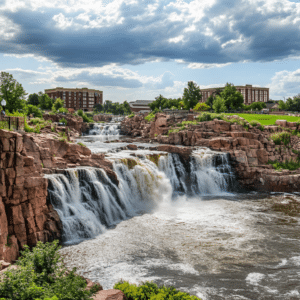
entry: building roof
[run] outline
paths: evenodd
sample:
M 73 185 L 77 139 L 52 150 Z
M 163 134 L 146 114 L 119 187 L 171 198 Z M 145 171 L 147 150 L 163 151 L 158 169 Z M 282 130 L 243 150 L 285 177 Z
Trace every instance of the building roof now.
M 98 92 L 103 93 L 103 91 L 94 89 L 90 89 L 86 87 L 82 88 L 69 88 L 57 87 L 55 88 L 45 89 L 45 93 L 46 91 L 50 92 L 48 91 L 59 90 L 63 90 L 70 91 L 68 90 L 75 91 L 86 91 L 84 90 L 94 91 Z
M 133 101 L 129 102 L 129 104 L 142 105 L 147 105 L 155 101 L 156 100 L 135 100 L 137 101 Z

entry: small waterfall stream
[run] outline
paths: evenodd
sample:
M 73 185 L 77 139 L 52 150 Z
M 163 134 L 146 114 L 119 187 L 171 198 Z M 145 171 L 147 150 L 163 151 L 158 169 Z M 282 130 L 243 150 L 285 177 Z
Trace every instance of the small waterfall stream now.
M 107 136 L 118 136 L 120 133 L 120 126 L 118 123 L 114 124 L 100 123 L 95 123 L 97 124 L 93 124 L 93 126 L 89 131 L 88 135 L 92 135 Z
M 221 194 L 229 191 L 234 177 L 225 154 L 216 153 L 206 149 L 196 150 L 188 162 L 183 162 L 177 154 L 158 155 L 156 160 L 151 159 L 151 155 L 146 154 L 128 158 L 114 160 L 114 169 L 120 182 L 118 186 L 113 183 L 102 169 L 90 168 L 81 168 L 65 170 L 64 174 L 46 175 L 49 180 L 48 193 L 49 200 L 57 211 L 63 223 L 63 242 L 68 243 L 75 243 L 84 239 L 92 238 L 102 233 L 108 228 L 115 225 L 121 221 L 144 212 L 149 212 L 159 204 L 174 199 L 178 195 L 186 195 L 190 197 L 211 194 Z

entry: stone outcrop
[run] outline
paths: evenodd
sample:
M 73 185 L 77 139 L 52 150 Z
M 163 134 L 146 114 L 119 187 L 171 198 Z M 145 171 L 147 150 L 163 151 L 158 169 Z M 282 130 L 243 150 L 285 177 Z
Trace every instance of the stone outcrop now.
M 93 300 L 126 300 L 126 298 L 123 292 L 119 290 L 114 289 L 111 289 L 107 290 L 102 290 L 98 292 L 97 293 L 94 297 L 93 295 Z
M 17 259 L 20 248 L 25 244 L 32 246 L 39 241 L 46 242 L 60 237 L 61 223 L 57 213 L 53 209 L 51 205 L 48 205 L 46 200 L 48 183 L 41 173 L 41 168 L 34 164 L 34 157 L 28 156 L 24 147 L 23 138 L 21 134 L 0 130 L 0 151 L 1 155 L 0 160 L 0 231 L 0 259 L 11 262 Z
M 50 120 L 53 122 L 58 122 L 63 118 L 65 118 L 67 122 L 67 126 L 65 127 L 72 128 L 81 134 L 81 133 L 86 131 L 88 127 L 88 124 L 84 122 L 83 121 L 82 117 L 73 115 L 71 114 L 54 114 L 52 115 L 48 114 L 44 114 L 43 117 L 46 120 Z
M 47 179 L 43 177 L 43 174 L 56 173 L 61 169 L 83 166 L 102 167 L 113 181 L 113 182 L 118 183 L 116 175 L 112 170 L 112 163 L 104 159 L 104 154 L 92 154 L 90 150 L 84 146 L 55 139 L 52 135 L 27 133 L 23 134 L 0 130 L 0 248 L 0 258 L 8 262 L 14 261 L 18 256 L 19 251 L 25 243 L 26 245 L 33 246 L 39 241 L 45 242 L 60 238 L 60 234 L 62 227 L 61 222 L 56 212 L 47 201 L 47 189 L 48 183 Z
M 209 147 L 211 150 L 226 152 L 230 154 L 232 164 L 235 168 L 237 178 L 241 185 L 248 188 L 274 191 L 298 191 L 300 182 L 300 170 L 279 172 L 273 169 L 272 165 L 268 165 L 267 162 L 276 160 L 280 162 L 298 158 L 299 154 L 296 152 L 300 150 L 300 139 L 297 135 L 292 135 L 289 147 L 282 145 L 275 145 L 270 136 L 276 132 L 296 130 L 300 130 L 299 124 L 282 120 L 277 120 L 275 126 L 265 126 L 263 131 L 251 126 L 246 130 L 243 126 L 217 119 L 183 127 L 177 127 L 179 119 L 173 116 L 169 116 L 161 114 L 156 114 L 155 119 L 151 122 L 147 122 L 142 115 L 131 119 L 127 118 L 121 123 L 121 130 L 128 133 L 133 137 L 141 136 L 142 139 L 150 139 L 155 142 L 168 145 L 175 145 Z M 173 152 L 172 148 L 160 151 Z M 170 128 L 173 131 L 168 134 Z M 171 146 L 163 146 L 167 148 Z
M 112 120 L 113 116 L 114 115 L 108 115 L 98 114 L 100 115 L 95 115 L 93 116 L 93 120 L 96 122 L 110 122 Z

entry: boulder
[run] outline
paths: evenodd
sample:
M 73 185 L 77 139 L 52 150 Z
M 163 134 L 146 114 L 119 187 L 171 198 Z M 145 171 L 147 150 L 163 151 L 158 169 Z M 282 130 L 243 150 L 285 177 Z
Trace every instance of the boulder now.
M 276 120 L 275 124 L 276 122 L 276 125 L 284 127 L 287 127 L 287 121 L 285 120 Z
M 126 300 L 125 294 L 122 291 L 113 289 L 108 289 L 110 290 L 102 290 L 98 292 L 94 295 L 92 299 L 95 300 Z

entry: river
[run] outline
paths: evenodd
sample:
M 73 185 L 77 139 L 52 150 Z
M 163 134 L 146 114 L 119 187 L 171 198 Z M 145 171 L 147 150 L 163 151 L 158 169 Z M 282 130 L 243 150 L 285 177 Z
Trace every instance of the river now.
M 226 155 L 201 148 L 194 151 L 189 162 L 183 162 L 178 155 L 148 150 L 151 145 L 139 144 L 140 149 L 136 151 L 125 150 L 126 142 L 106 143 L 107 141 L 123 139 L 119 135 L 118 124 L 101 124 L 94 128 L 90 135 L 82 137 L 80 141 L 87 145 L 94 153 L 105 152 L 108 158 L 114 162 L 114 169 L 118 176 L 119 186 L 114 185 L 101 169 L 85 168 L 66 170 L 65 174 L 49 175 L 49 194 L 50 200 L 62 219 L 64 248 L 60 251 L 68 268 L 77 267 L 77 272 L 90 279 L 99 283 L 106 289 L 111 288 L 119 280 L 127 280 L 133 284 L 151 280 L 159 284 L 172 285 L 206 300 L 229 299 L 300 299 L 300 282 L 299 216 L 300 198 L 297 194 L 267 194 L 251 192 L 242 192 L 237 188 L 234 176 Z

